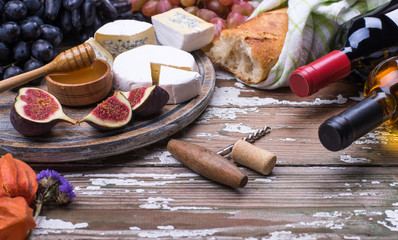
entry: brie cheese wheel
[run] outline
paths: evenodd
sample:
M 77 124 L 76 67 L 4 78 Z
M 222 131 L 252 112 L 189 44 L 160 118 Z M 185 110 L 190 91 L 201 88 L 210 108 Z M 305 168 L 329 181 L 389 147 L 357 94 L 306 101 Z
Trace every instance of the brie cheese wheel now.
M 201 90 L 201 75 L 196 72 L 188 71 L 172 67 L 161 66 L 159 78 L 159 86 L 166 90 L 170 96 L 169 100 L 167 104 L 176 104 L 184 102 L 193 98 L 199 95 Z
M 88 43 L 92 46 L 92 47 L 95 53 L 97 59 L 101 59 L 107 62 L 110 66 L 112 69 L 113 63 L 113 56 L 105 49 L 93 38 L 91 37 L 85 42 Z
M 113 68 L 114 84 L 114 89 L 122 91 L 129 91 L 136 88 L 143 87 L 147 87 L 153 85 L 151 63 L 172 66 L 176 68 L 187 69 L 193 71 L 197 71 L 196 63 L 194 57 L 189 53 L 169 46 L 151 45 L 144 45 L 125 52 L 117 56 L 114 60 Z
M 111 22 L 104 25 L 97 30 L 94 36 L 95 40 L 99 43 L 108 51 L 115 57 L 120 54 L 126 51 L 142 45 L 149 44 L 156 44 L 155 34 L 153 25 L 149 23 L 133 20 L 118 20 Z
M 151 20 L 155 28 L 155 33 L 158 40 L 162 45 L 172 46 L 182 50 L 190 52 L 202 48 L 211 43 L 214 37 L 214 25 L 205 21 L 198 17 L 185 11 L 181 8 L 175 8 L 166 12 L 152 16 Z

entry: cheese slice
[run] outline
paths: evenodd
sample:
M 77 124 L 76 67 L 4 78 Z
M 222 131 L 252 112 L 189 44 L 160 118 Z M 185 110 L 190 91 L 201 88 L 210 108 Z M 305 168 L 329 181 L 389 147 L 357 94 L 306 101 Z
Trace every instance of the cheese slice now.
M 161 64 L 178 68 L 188 69 L 192 71 L 197 71 L 197 68 L 195 60 L 191 54 L 173 47 L 157 45 L 144 45 L 125 52 L 119 55 L 115 58 L 113 66 L 114 86 L 115 90 L 128 91 L 140 87 L 147 87 L 153 85 L 152 76 L 151 63 Z
M 188 67 L 182 67 L 167 65 L 168 64 L 155 63 L 151 62 L 150 64 L 151 70 L 152 84 L 154 85 L 158 85 L 159 83 L 159 79 L 161 66 L 164 66 L 171 67 L 188 71 L 190 71 L 192 70 Z
M 201 75 L 197 72 L 188 71 L 176 68 L 164 66 L 161 66 L 159 78 L 159 86 L 166 90 L 170 96 L 169 100 L 167 104 L 176 104 L 184 102 L 193 98 L 199 95 L 201 90 Z
M 198 17 L 185 11 L 181 8 L 175 8 L 166 12 L 152 16 L 151 20 L 154 26 L 157 39 L 163 45 L 172 46 L 182 50 L 190 52 L 202 48 L 211 43 L 214 37 L 214 25 L 205 21 Z
M 142 45 L 149 44 L 156 44 L 155 34 L 153 25 L 149 23 L 133 20 L 118 20 L 111 22 L 104 25 L 97 30 L 94 36 L 95 40 L 99 43 L 108 51 L 115 57 L 120 54 L 126 51 Z
M 96 58 L 101 59 L 107 62 L 110 66 L 112 69 L 113 63 L 113 56 L 105 49 L 93 38 L 91 37 L 85 42 L 88 43 L 92 46 L 92 47 L 96 55 Z

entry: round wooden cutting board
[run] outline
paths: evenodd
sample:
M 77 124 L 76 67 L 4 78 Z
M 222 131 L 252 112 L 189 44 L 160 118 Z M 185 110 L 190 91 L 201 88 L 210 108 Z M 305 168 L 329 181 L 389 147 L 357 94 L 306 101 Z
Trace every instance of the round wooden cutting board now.
M 10 112 L 17 92 L 9 91 L 0 94 L 0 155 L 10 153 L 16 158 L 29 162 L 61 162 L 85 160 L 111 156 L 138 149 L 151 144 L 168 137 L 183 129 L 197 118 L 206 108 L 209 103 L 214 90 L 215 82 L 215 72 L 212 64 L 203 51 L 196 51 L 192 53 L 196 61 L 199 71 L 202 76 L 202 86 L 200 95 L 189 101 L 176 105 L 166 105 L 162 110 L 160 114 L 149 119 L 141 120 L 135 119 L 126 126 L 120 129 L 104 132 L 98 131 L 86 123 L 78 125 L 73 125 L 66 123 L 60 123 L 55 126 L 50 133 L 36 137 L 25 137 L 18 133 L 13 127 L 10 122 Z M 70 117 L 77 120 L 81 119 L 95 108 L 96 104 L 80 108 L 74 107 L 63 107 L 65 113 Z M 47 89 L 44 85 L 42 89 Z

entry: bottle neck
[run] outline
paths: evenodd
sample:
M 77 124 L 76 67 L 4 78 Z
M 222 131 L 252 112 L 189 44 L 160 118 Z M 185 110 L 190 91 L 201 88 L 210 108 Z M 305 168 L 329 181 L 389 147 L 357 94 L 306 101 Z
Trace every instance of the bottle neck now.
M 353 142 L 379 126 L 392 117 L 389 114 L 387 115 L 382 103 L 386 98 L 386 94 L 380 93 L 366 98 L 357 104 L 341 113 L 325 121 L 319 128 L 318 135 L 320 140 L 324 147 L 331 151 L 338 151 L 350 146 Z
M 342 48 L 340 51 L 346 55 L 350 62 L 354 60 L 353 48 L 349 46 L 345 46 L 347 47 Z
M 348 76 L 351 71 L 351 65 L 350 60 L 344 52 L 337 50 L 335 50 L 324 56 L 307 65 L 301 67 L 294 71 L 291 76 L 289 80 L 291 90 L 297 95 L 301 97 L 309 96 L 315 93 L 324 87 L 345 77 Z

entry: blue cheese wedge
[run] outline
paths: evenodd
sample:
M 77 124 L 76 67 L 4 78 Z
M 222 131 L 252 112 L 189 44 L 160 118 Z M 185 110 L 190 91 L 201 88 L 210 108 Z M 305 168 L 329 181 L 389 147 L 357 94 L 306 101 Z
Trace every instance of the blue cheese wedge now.
M 177 104 L 197 96 L 200 91 L 201 75 L 196 72 L 197 68 L 195 60 L 191 54 L 173 47 L 157 45 L 144 45 L 125 52 L 119 55 L 115 58 L 113 66 L 114 88 L 121 91 L 129 91 L 136 88 L 143 87 L 148 87 L 156 84 L 168 91 L 170 96 L 169 104 Z
M 117 20 L 112 22 L 111 22 L 104 25 L 97 30 L 94 36 L 95 40 L 99 43 L 109 52 L 115 57 L 120 54 L 126 51 L 134 48 L 140 46 L 147 44 L 156 44 L 155 34 L 153 25 L 149 23 L 133 20 Z
M 166 12 L 152 16 L 152 22 L 155 28 L 155 33 L 158 40 L 162 45 L 172 46 L 182 50 L 190 52 L 204 47 L 211 43 L 214 37 L 214 25 L 203 20 L 202 19 L 187 12 L 181 8 L 175 8 Z
M 107 62 L 110 66 L 111 68 L 113 65 L 113 56 L 105 49 L 93 38 L 91 37 L 85 42 L 88 43 L 92 46 L 92 47 L 96 55 L 96 58 L 101 59 Z

